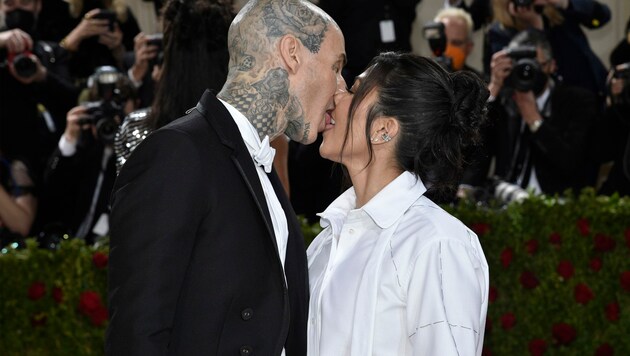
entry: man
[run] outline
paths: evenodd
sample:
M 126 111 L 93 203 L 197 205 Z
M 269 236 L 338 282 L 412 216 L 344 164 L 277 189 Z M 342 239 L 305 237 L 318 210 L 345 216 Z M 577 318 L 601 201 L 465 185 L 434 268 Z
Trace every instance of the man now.
M 306 325 L 308 305 L 307 267 L 304 244 L 299 225 L 276 174 L 271 168 L 273 153 L 266 145 L 268 141 L 284 133 L 292 139 L 307 144 L 313 142 L 334 107 L 333 99 L 345 60 L 344 41 L 340 29 L 328 15 L 310 3 L 298 0 L 251 0 L 232 22 L 228 36 L 230 59 L 228 79 L 217 97 L 207 90 L 197 105 L 184 117 L 154 132 L 138 146 L 120 172 L 112 195 L 109 301 L 111 319 L 107 333 L 106 352 L 112 355 L 252 355 L 304 355 L 306 351 Z
M 489 86 L 490 94 L 489 115 L 494 126 L 490 128 L 485 145 L 486 155 L 482 154 L 482 164 L 475 167 L 477 176 L 468 170 L 464 183 L 479 186 L 483 184 L 492 156 L 496 158 L 495 175 L 501 179 L 537 194 L 560 194 L 569 189 L 576 191 L 595 183 L 596 165 L 589 157 L 588 149 L 598 113 L 597 97 L 589 91 L 578 87 L 567 86 L 550 78 L 556 69 L 550 45 L 542 31 L 528 30 L 518 34 L 509 45 L 510 49 L 532 46 L 536 48 L 536 60 L 541 75 L 533 75 L 533 84 L 530 89 L 524 90 L 518 86 L 510 75 L 515 69 L 515 62 L 505 49 L 494 54 L 492 61 L 492 77 Z
M 464 10 L 457 8 L 444 8 L 438 12 L 434 20 L 436 22 L 440 22 L 444 24 L 444 30 L 447 44 L 444 55 L 450 58 L 451 62 L 451 67 L 452 71 L 469 70 L 481 77 L 480 73 L 466 64 L 466 60 L 472 52 L 474 47 L 474 43 L 472 39 L 473 23 L 471 16 Z
M 5 26 L 0 25 L 0 63 L 7 63 L 0 66 L 0 139 L 7 155 L 26 159 L 33 167 L 33 173 L 36 181 L 40 180 L 45 160 L 52 151 L 56 142 L 63 131 L 65 114 L 76 102 L 78 91 L 69 79 L 66 52 L 55 43 L 39 41 L 39 30 L 37 24 L 42 5 L 42 0 L 0 0 L 0 15 Z
M 90 245 L 98 236 L 107 236 L 109 232 L 108 225 L 109 199 L 116 175 L 115 163 L 116 159 L 113 149 L 113 139 L 119 124 L 125 116 L 134 110 L 137 104 L 136 90 L 130 79 L 112 66 L 104 66 L 98 68 L 91 77 L 87 96 L 90 102 L 73 108 L 67 113 L 65 130 L 49 160 L 45 171 L 40 214 L 45 223 L 44 230 L 56 225 L 71 236 L 83 239 Z

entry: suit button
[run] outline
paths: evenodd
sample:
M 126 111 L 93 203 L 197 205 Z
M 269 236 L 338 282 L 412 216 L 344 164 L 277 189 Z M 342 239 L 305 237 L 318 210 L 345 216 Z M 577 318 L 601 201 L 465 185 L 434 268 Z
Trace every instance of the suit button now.
M 253 355 L 253 348 L 249 346 L 242 346 L 240 349 L 240 355 L 243 356 L 249 356 Z
M 250 320 L 253 316 L 253 310 L 250 308 L 245 308 L 241 313 L 241 318 L 245 321 L 246 321 Z

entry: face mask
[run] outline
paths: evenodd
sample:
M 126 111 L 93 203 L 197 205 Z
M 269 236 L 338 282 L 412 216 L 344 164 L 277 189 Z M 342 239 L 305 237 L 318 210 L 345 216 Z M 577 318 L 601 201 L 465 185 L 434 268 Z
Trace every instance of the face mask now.
M 466 55 L 463 49 L 459 47 L 453 46 L 449 44 L 446 49 L 443 55 L 450 57 L 452 61 L 452 70 L 457 71 L 463 69 L 466 59 Z
M 33 34 L 35 27 L 35 16 L 33 12 L 21 9 L 17 9 L 6 13 L 5 16 L 5 22 L 8 29 L 19 29 L 31 35 Z

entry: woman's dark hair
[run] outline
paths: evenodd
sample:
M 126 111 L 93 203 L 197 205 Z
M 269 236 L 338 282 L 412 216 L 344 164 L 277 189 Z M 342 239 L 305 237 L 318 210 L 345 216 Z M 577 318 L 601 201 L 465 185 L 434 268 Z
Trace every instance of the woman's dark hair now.
M 227 78 L 228 63 L 227 36 L 232 17 L 230 1 L 224 0 L 168 0 L 162 8 L 164 40 L 164 53 L 161 78 L 158 84 L 149 123 L 152 128 L 158 128 L 183 115 L 186 110 L 194 106 L 206 89 L 219 91 Z
M 367 143 L 370 163 L 373 158 L 373 150 L 371 144 L 371 127 L 373 120 L 379 117 L 395 117 L 400 125 L 396 147 L 396 160 L 401 169 L 411 172 L 422 179 L 431 196 L 439 197 L 446 193 L 451 193 L 459 182 L 465 161 L 465 148 L 480 141 L 480 129 L 486 118 L 486 103 L 489 93 L 484 84 L 475 74 L 467 71 L 448 73 L 432 59 L 408 53 L 399 53 L 387 52 L 379 55 L 372 60 L 351 103 L 344 146 L 347 141 L 354 115 L 360 103 L 373 91 L 377 92 L 376 102 L 368 109 L 365 135 Z

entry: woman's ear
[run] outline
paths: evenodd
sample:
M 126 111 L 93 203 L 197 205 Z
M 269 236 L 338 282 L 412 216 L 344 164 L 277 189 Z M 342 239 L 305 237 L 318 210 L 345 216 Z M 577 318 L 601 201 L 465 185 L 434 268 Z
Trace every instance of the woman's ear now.
M 391 117 L 381 117 L 374 120 L 372 124 L 371 136 L 370 136 L 372 144 L 380 144 L 389 142 L 397 136 L 399 129 L 399 123 L 395 118 Z
M 296 73 L 302 61 L 300 56 L 301 42 L 294 36 L 289 34 L 282 37 L 279 42 L 280 57 L 284 63 L 287 70 L 291 75 Z

